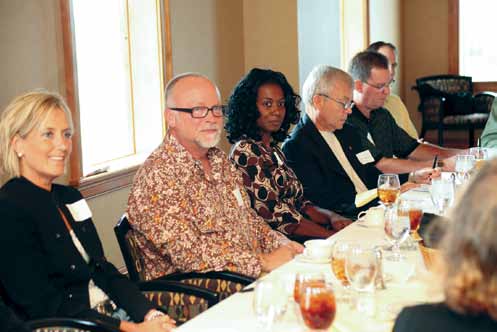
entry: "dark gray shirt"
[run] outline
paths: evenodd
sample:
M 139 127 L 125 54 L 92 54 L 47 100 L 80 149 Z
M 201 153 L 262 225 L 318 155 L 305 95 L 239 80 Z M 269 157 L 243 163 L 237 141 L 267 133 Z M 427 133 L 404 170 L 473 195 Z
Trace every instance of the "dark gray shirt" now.
M 356 127 L 363 140 L 367 138 L 369 132 L 374 143 L 374 146 L 367 146 L 375 159 L 379 156 L 383 156 L 389 158 L 396 156 L 402 158 L 408 157 L 411 153 L 419 144 L 415 139 L 410 136 L 401 128 L 397 125 L 394 119 L 386 109 L 380 108 L 372 111 L 369 120 L 355 106 L 347 120 L 348 123 Z

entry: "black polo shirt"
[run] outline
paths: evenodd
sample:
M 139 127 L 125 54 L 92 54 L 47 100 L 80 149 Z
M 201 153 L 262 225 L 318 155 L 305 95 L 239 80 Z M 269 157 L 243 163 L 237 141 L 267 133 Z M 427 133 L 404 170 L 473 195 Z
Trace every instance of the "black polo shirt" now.
M 368 147 L 375 160 L 380 156 L 391 158 L 394 156 L 401 158 L 406 158 L 416 149 L 419 144 L 416 140 L 407 134 L 403 129 L 398 126 L 388 110 L 381 108 L 372 111 L 370 115 L 370 119 L 368 119 L 360 112 L 358 108 L 354 106 L 351 113 L 348 117 L 347 122 L 357 128 L 362 139 L 367 139 L 369 132 L 374 143 L 368 146 Z

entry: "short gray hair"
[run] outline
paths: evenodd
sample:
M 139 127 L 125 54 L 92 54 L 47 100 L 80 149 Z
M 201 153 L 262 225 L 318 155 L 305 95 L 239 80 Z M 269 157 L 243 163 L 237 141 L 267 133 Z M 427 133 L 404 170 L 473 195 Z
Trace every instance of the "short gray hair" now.
M 305 107 L 312 106 L 312 100 L 315 94 L 327 93 L 327 89 L 338 81 L 349 85 L 352 90 L 353 86 L 353 81 L 349 74 L 342 70 L 328 65 L 318 65 L 312 69 L 304 82 L 302 89 L 302 98 Z

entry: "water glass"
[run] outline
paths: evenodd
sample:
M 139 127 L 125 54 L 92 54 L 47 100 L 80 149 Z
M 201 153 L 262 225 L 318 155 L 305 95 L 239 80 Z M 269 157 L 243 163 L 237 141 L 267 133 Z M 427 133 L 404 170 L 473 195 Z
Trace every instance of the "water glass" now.
M 376 253 L 374 249 L 366 246 L 356 245 L 351 245 L 350 249 L 346 258 L 345 271 L 350 284 L 357 292 L 370 292 L 374 291 L 374 284 L 376 275 L 378 271 Z
M 404 212 L 403 207 L 396 206 L 388 213 L 385 219 L 385 226 L 384 230 L 388 240 L 393 244 L 392 250 L 393 254 L 390 256 L 386 257 L 386 259 L 394 261 L 399 261 L 405 258 L 400 252 L 400 244 L 408 237 L 410 229 L 410 221 L 408 211 Z
M 441 177 L 437 179 L 433 179 L 430 188 L 430 193 L 432 201 L 436 208 L 439 215 L 443 215 L 446 209 L 453 203 L 454 197 L 454 183 L 449 179 L 445 179 Z
M 487 148 L 477 147 L 474 147 L 470 148 L 470 155 L 473 155 L 475 158 L 475 165 L 474 165 L 477 170 L 481 168 L 485 162 L 485 160 L 488 160 L 489 156 L 489 151 Z
M 455 167 L 456 177 L 459 183 L 461 183 L 461 184 L 465 182 L 469 179 L 469 173 L 473 168 L 475 164 L 475 156 L 473 155 L 458 155 L 456 156 L 456 160 Z
M 258 322 L 265 331 L 271 331 L 273 324 L 280 320 L 285 313 L 288 297 L 286 296 L 284 287 L 281 283 L 268 279 L 263 280 L 258 280 L 255 287 L 254 294 L 253 308 Z

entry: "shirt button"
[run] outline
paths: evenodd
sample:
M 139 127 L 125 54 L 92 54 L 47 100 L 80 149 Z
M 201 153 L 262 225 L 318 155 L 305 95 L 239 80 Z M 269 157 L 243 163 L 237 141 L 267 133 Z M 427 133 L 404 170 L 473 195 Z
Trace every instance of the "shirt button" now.
M 56 239 L 59 239 L 61 237 L 60 233 L 56 233 L 55 236 Z
M 74 264 L 70 266 L 70 269 L 74 271 L 76 268 L 76 267 Z
M 71 292 L 68 296 L 69 299 L 72 299 L 73 295 Z
M 84 226 L 81 228 L 82 232 L 86 232 L 86 227 Z

